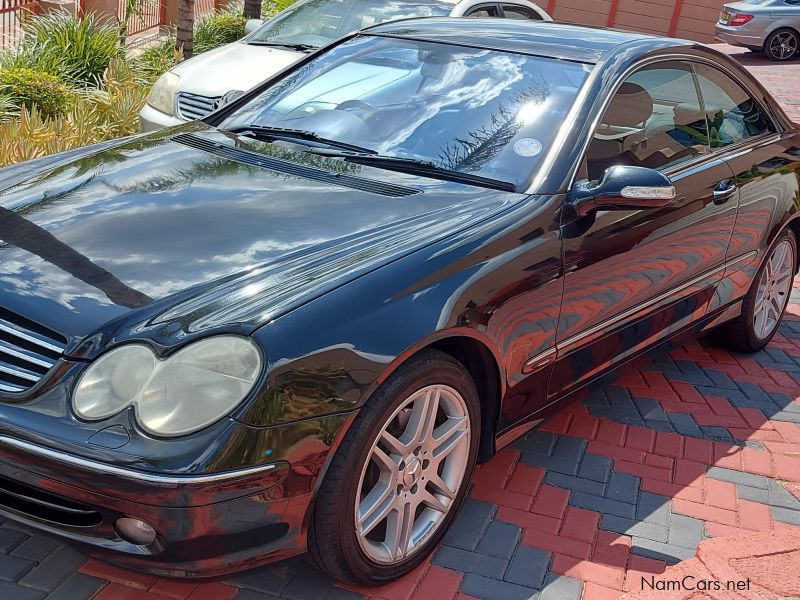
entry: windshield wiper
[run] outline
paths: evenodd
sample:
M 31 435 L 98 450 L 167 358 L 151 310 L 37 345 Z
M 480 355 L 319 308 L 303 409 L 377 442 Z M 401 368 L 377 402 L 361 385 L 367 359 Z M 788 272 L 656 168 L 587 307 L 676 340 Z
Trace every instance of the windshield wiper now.
M 318 49 L 319 47 L 315 45 L 309 44 L 287 42 L 269 41 L 263 41 L 254 40 L 246 42 L 251 45 L 278 47 L 286 48 L 302 52 L 307 52 Z
M 513 183 L 448 169 L 439 166 L 432 162 L 413 158 L 382 155 L 375 152 L 366 153 L 341 151 L 322 148 L 310 148 L 307 152 L 324 156 L 337 157 L 349 162 L 426 176 L 439 179 L 480 186 L 503 191 L 516 192 L 516 187 Z
M 268 141 L 281 140 L 297 142 L 309 142 L 314 147 L 314 143 L 366 155 L 377 154 L 374 150 L 355 145 L 326 138 L 320 136 L 314 132 L 296 129 L 265 126 L 252 124 L 247 126 L 236 128 L 230 132 L 240 135 L 250 135 L 257 140 Z

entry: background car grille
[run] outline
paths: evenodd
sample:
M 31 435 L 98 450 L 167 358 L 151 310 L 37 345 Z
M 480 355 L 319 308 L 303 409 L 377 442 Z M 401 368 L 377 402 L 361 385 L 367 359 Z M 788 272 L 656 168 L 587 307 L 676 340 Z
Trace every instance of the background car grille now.
M 182 92 L 178 94 L 178 109 L 179 117 L 188 120 L 194 120 L 202 118 L 214 111 L 217 107 L 217 103 L 221 100 L 220 96 L 214 97 L 210 97 Z
M 62 355 L 66 345 L 66 340 L 58 334 L 0 307 L 0 393 L 20 393 L 30 388 L 42 378 Z

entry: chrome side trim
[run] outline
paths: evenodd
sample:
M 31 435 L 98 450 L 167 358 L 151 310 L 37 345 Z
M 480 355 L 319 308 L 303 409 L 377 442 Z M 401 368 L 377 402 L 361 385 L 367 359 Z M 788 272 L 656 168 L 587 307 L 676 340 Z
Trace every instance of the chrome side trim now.
M 529 420 L 512 426 L 500 434 L 495 441 L 495 450 L 498 451 L 507 446 L 532 429 L 542 423 L 545 419 L 539 418 Z
M 523 365 L 522 372 L 526 374 L 555 361 L 556 347 L 551 347 L 551 348 L 528 359 Z
M 232 471 L 200 475 L 162 475 L 123 468 L 81 458 L 6 436 L 0 436 L 0 446 L 6 446 L 68 465 L 101 473 L 141 482 L 163 485 L 178 485 L 215 483 L 232 479 L 241 478 L 269 471 L 277 467 L 274 463 Z
M 666 291 L 627 310 L 570 337 L 558 344 L 556 348 L 560 356 L 581 342 L 584 338 L 589 337 L 606 328 L 611 327 L 639 312 L 648 308 L 700 282 L 705 279 L 725 270 L 730 267 L 753 258 L 758 252 L 754 250 L 746 254 L 726 262 L 711 270 L 703 273 L 680 285 Z

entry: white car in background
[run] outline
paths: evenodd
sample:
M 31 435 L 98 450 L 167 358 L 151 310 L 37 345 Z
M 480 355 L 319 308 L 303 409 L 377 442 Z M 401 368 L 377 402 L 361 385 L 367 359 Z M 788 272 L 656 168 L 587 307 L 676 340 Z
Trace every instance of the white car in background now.
M 156 81 L 147 103 L 140 113 L 140 127 L 142 131 L 150 131 L 205 117 L 225 103 L 227 99 L 235 97 L 300 59 L 307 53 L 353 31 L 384 22 L 413 17 L 438 16 L 491 17 L 528 20 L 553 21 L 545 11 L 528 0 L 502 0 L 498 2 L 475 0 L 303 0 L 286 9 L 267 22 L 254 21 L 248 22 L 249 33 L 242 39 L 184 61 L 163 75 Z

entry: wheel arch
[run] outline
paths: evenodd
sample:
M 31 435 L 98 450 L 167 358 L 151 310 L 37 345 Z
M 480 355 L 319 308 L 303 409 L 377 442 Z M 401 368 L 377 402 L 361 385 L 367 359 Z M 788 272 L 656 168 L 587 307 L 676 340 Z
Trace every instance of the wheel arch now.
M 380 375 L 362 401 L 369 397 L 395 370 L 414 356 L 427 349 L 434 349 L 449 355 L 460 362 L 471 376 L 477 388 L 481 405 L 481 427 L 478 460 L 479 464 L 485 462 L 495 453 L 495 438 L 502 399 L 505 395 L 506 383 L 505 373 L 500 357 L 490 343 L 473 330 L 468 328 L 458 328 L 439 332 L 435 336 L 418 342 L 397 357 Z
M 797 241 L 800 243 L 800 213 L 796 212 L 785 222 L 785 227 L 780 230 L 788 227 L 794 234 Z M 797 268 L 800 273 L 800 260 L 798 262 Z
M 800 29 L 791 25 L 783 24 L 776 27 L 766 34 L 765 38 L 765 45 L 766 43 L 766 39 L 777 31 L 786 30 L 792 31 L 800 37 Z

